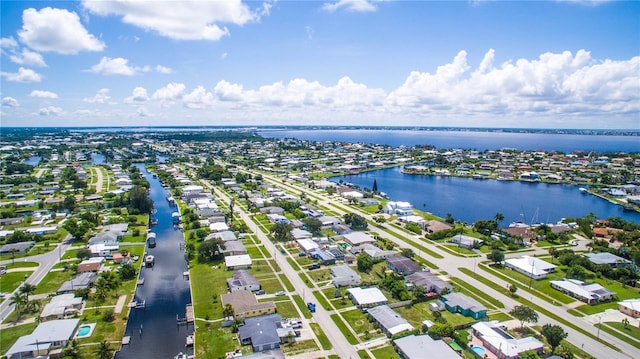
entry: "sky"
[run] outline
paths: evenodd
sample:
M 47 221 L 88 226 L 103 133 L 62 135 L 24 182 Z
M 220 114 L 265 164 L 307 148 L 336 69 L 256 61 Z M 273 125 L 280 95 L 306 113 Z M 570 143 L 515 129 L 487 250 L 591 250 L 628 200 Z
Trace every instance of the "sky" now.
M 0 52 L 1 127 L 186 126 L 346 125 L 355 126 L 434 126 L 640 130 L 640 1 L 550 1 L 396 1 L 392 0 L 218 1 L 12 1 L 0 0 Z

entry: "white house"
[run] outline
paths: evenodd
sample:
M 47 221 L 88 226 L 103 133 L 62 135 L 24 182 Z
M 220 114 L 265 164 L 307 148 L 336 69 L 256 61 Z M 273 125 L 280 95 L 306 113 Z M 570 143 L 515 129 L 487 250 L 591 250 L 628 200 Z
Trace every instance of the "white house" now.
M 513 258 L 505 260 L 505 266 L 512 269 L 533 279 L 538 279 L 545 278 L 548 273 L 555 272 L 555 265 L 540 259 L 526 255 L 519 258 Z
M 67 319 L 65 320 L 55 320 L 44 322 L 39 324 L 32 333 L 21 337 L 13 344 L 5 354 L 10 359 L 16 358 L 29 357 L 33 358 L 41 356 L 47 356 L 51 350 L 65 347 L 73 335 L 80 321 L 79 319 Z
M 363 309 L 380 305 L 386 304 L 388 300 L 384 295 L 378 288 L 373 287 L 367 288 L 363 288 L 357 287 L 355 288 L 351 288 L 347 290 L 348 295 L 352 300 L 357 307 Z
M 408 202 L 398 202 L 388 201 L 383 210 L 386 213 L 392 215 L 397 215 L 402 217 L 407 216 L 413 215 L 413 206 Z
M 615 293 L 605 288 L 597 283 L 589 283 L 573 279 L 565 279 L 561 280 L 556 280 L 550 281 L 551 287 L 579 300 L 580 300 L 589 304 L 593 304 L 612 299 Z
M 346 265 L 331 266 L 330 269 L 333 281 L 335 287 L 348 286 L 355 285 L 359 285 L 361 281 L 360 275 L 348 266 Z
M 545 344 L 533 337 L 514 338 L 500 327 L 497 321 L 492 322 L 478 322 L 472 326 L 474 335 L 482 341 L 484 347 L 501 359 L 517 359 L 523 352 L 530 351 L 534 351 L 541 354 Z
M 250 256 L 246 254 L 241 255 L 234 255 L 225 257 L 225 269 L 227 270 L 246 269 L 251 268 L 252 260 Z

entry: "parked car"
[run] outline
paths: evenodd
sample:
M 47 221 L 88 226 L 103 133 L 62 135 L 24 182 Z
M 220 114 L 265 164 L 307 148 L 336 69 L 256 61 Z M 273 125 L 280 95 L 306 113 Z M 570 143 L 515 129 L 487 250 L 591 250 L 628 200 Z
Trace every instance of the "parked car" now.
M 262 295 L 266 294 L 266 291 L 264 290 L 258 290 L 257 292 L 256 290 L 256 295 Z
M 283 291 L 279 291 L 275 293 L 275 296 L 284 296 L 286 293 Z
M 309 265 L 308 269 L 311 270 L 318 269 L 320 268 L 320 264 L 316 263 Z

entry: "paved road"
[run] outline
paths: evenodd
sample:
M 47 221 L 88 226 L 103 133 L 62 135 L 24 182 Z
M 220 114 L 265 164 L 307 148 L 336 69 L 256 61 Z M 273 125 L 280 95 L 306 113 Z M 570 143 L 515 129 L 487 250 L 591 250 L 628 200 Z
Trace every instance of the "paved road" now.
M 26 282 L 33 285 L 37 285 L 58 261 L 70 246 L 71 235 L 69 235 L 54 249 L 46 253 L 28 257 L 20 258 L 20 260 L 39 263 L 39 265 L 35 271 L 27 278 Z M 4 321 L 7 316 L 14 310 L 15 306 L 9 304 L 9 300 L 7 299 L 0 304 L 0 321 Z M 12 263 L 12 260 L 0 261 L 0 264 L 8 264 Z M 13 294 L 19 290 L 19 287 L 14 292 L 6 294 L 9 299 Z
M 313 317 L 320 326 L 332 344 L 337 355 L 341 358 L 359 358 L 357 351 L 353 345 L 348 342 L 331 318 L 327 310 L 318 304 Z M 296 293 L 300 294 L 305 302 L 312 301 L 317 304 L 315 297 L 311 294 L 311 290 L 303 282 L 297 273 L 287 261 L 284 255 L 280 254 L 275 246 L 262 231 L 256 228 L 255 233 L 258 238 L 270 253 L 274 253 L 274 258 L 279 266 L 295 288 Z M 254 223 L 247 213 L 236 206 L 237 213 L 239 213 L 241 217 L 247 224 Z M 231 201 L 226 194 L 216 189 L 216 195 L 227 201 Z
M 571 328 L 559 323 L 569 335 L 568 340 L 576 346 L 581 347 L 588 353 L 598 358 L 618 358 L 623 357 L 640 358 L 640 350 L 624 341 L 596 328 L 584 318 L 579 318 L 567 313 L 567 306 L 556 306 L 522 291 L 521 296 L 569 322 L 573 323 L 595 336 L 598 335 L 605 342 L 611 343 L 623 352 L 618 352 L 591 338 Z M 430 243 L 415 238 L 411 239 L 445 257 L 441 259 L 431 257 L 422 251 L 375 227 L 370 227 L 369 230 L 376 233 L 382 237 L 394 242 L 402 248 L 410 248 L 419 256 L 433 263 L 441 270 L 446 272 L 451 276 L 459 278 L 504 303 L 506 307 L 504 311 L 507 312 L 520 303 L 504 293 L 500 293 L 476 280 L 474 276 L 470 276 L 460 271 L 459 268 L 466 268 L 474 271 L 495 283 L 506 288 L 507 282 L 475 267 L 475 261 L 468 258 L 455 256 Z M 336 207 L 330 200 L 324 200 L 321 204 L 341 214 L 346 214 L 340 207 Z M 276 186 L 282 187 L 282 179 L 263 174 L 262 176 Z M 318 197 L 318 193 L 294 184 L 285 184 L 298 190 Z M 539 312 L 539 324 L 556 323 L 556 321 Z M 388 229 L 401 235 L 407 237 L 406 233 L 391 226 L 384 226 Z M 374 216 L 360 212 L 359 214 L 372 221 Z

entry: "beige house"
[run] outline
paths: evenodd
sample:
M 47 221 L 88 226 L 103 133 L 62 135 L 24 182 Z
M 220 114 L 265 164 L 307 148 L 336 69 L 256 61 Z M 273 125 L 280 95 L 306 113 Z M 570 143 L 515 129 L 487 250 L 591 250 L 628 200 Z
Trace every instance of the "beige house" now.
M 636 298 L 632 299 L 629 299 L 618 302 L 619 307 L 619 311 L 624 314 L 628 315 L 634 318 L 640 318 L 640 298 Z

